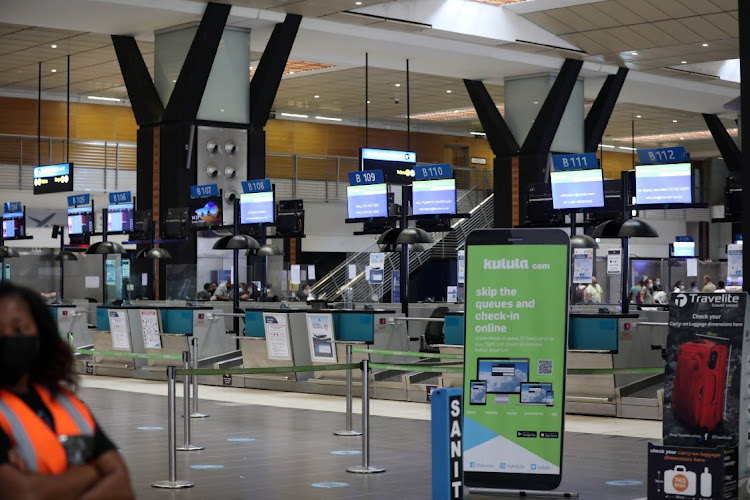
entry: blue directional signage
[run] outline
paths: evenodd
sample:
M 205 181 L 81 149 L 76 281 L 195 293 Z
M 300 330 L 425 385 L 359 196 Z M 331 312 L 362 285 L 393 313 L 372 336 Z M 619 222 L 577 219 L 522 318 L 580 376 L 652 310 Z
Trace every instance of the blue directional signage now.
M 267 179 L 259 179 L 246 181 L 242 181 L 242 186 L 244 194 L 245 193 L 268 192 L 272 191 L 271 179 L 265 178 Z
M 382 170 L 371 170 L 367 171 L 363 171 L 349 172 L 350 185 L 354 186 L 355 185 L 380 184 L 384 183 L 384 178 Z
M 90 194 L 79 194 L 73 195 L 67 197 L 69 207 L 82 206 L 86 205 L 90 205 Z
M 73 190 L 73 163 L 71 163 L 33 167 L 33 190 L 34 194 L 41 194 L 70 191 Z
M 554 171 L 579 170 L 599 168 L 599 163 L 595 153 L 585 153 L 581 154 L 552 155 L 552 159 Z
M 109 194 L 109 198 L 110 204 L 115 204 L 130 203 L 132 200 L 130 191 L 123 191 L 121 192 L 114 192 Z
M 216 184 L 208 184 L 206 185 L 196 185 L 190 187 L 191 198 L 203 198 L 213 196 L 220 196 L 218 185 Z
M 689 162 L 689 157 L 684 147 L 685 146 L 676 146 L 672 147 L 668 147 L 647 149 L 638 149 L 637 152 L 640 164 L 658 164 L 681 163 Z
M 691 236 L 676 236 L 675 239 L 676 242 L 694 242 L 694 238 Z
M 5 202 L 4 205 L 4 213 L 15 213 L 22 212 L 22 206 L 21 202 Z
M 415 176 L 415 180 L 441 179 L 448 178 L 453 178 L 452 169 L 450 164 L 447 163 L 443 164 L 423 165 L 414 167 Z

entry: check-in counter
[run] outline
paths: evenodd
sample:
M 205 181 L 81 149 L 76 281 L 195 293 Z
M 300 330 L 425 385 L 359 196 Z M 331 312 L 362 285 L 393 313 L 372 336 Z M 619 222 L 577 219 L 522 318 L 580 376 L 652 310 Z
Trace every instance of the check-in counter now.
M 146 303 L 130 306 L 101 306 L 97 308 L 97 329 L 93 335 L 94 351 L 115 352 L 129 352 L 141 354 L 179 354 L 190 349 L 190 340 L 194 338 L 198 340 L 199 355 L 201 359 L 219 355 L 235 350 L 235 342 L 233 338 L 225 334 L 222 322 L 213 319 L 211 313 L 215 310 L 210 307 L 162 306 L 149 307 Z M 87 364 L 87 371 L 103 375 L 146 376 L 144 372 L 154 371 L 161 372 L 163 367 L 169 365 L 180 365 L 181 361 L 173 360 L 146 359 L 106 356 L 94 356 L 93 363 Z M 132 373 L 135 369 L 142 373 Z M 164 378 L 161 374 L 157 378 Z
M 49 308 L 56 322 L 58 330 L 62 338 L 67 339 L 69 333 L 72 337 L 72 346 L 78 348 L 93 345 L 93 336 L 88 326 L 88 314 L 86 309 L 80 308 L 76 305 L 69 305 L 50 305 Z

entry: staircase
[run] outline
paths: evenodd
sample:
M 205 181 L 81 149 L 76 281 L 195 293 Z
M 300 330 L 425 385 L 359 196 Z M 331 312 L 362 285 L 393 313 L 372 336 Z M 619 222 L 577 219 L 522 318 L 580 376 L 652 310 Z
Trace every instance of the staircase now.
M 379 300 L 391 290 L 392 270 L 400 270 L 400 252 L 385 253 L 384 280 L 382 284 L 372 285 L 365 278 L 365 267 L 369 265 L 370 253 L 380 251 L 375 239 L 373 242 L 347 259 L 315 284 L 312 288 L 314 295 L 320 298 L 323 293 L 328 301 L 343 301 L 343 291 L 350 286 L 353 290 L 355 302 L 372 302 L 374 294 Z M 467 206 L 477 194 L 474 190 L 470 190 L 457 201 L 458 212 L 469 213 L 470 217 L 457 220 L 451 227 L 451 231 L 432 234 L 434 242 L 426 246 L 423 252 L 410 252 L 409 268 L 412 273 L 433 256 L 449 258 L 456 257 L 457 253 L 464 245 L 468 234 L 476 229 L 493 227 L 494 194 L 491 194 L 469 211 Z M 356 265 L 357 273 L 353 279 L 349 279 L 348 269 L 350 265 Z

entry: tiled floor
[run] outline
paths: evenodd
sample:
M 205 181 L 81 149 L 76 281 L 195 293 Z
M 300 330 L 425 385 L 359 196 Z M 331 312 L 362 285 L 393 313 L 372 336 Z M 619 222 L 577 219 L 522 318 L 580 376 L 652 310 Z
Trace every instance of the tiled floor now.
M 79 394 L 92 408 L 98 421 L 122 451 L 128 463 L 138 498 L 200 499 L 341 499 L 348 498 L 387 499 L 431 499 L 430 442 L 430 423 L 420 416 L 429 415 L 429 405 L 373 401 L 380 414 L 401 409 L 412 418 L 372 417 L 372 464 L 387 468 L 387 473 L 369 476 L 346 473 L 345 467 L 360 463 L 361 455 L 332 454 L 333 450 L 360 450 L 361 438 L 334 437 L 331 432 L 343 426 L 342 399 L 298 394 L 201 387 L 201 410 L 211 416 L 204 420 L 192 419 L 193 443 L 206 446 L 206 451 L 178 452 L 177 478 L 195 481 L 195 488 L 175 491 L 155 490 L 150 483 L 168 477 L 166 439 L 166 398 L 162 395 L 164 383 L 86 378 Z M 645 497 L 646 451 L 648 437 L 655 433 L 655 423 L 570 416 L 567 426 L 600 433 L 566 432 L 564 474 L 561 490 L 579 492 L 582 498 L 632 499 Z M 645 484 L 629 486 L 610 486 L 605 483 L 611 480 L 636 480 Z M 339 488 L 314 488 L 312 483 L 346 483 Z M 190 469 L 196 465 L 220 465 L 215 469 Z M 178 442 L 182 441 L 181 422 L 178 418 Z M 229 441 L 232 437 L 254 439 Z M 165 427 L 150 430 L 137 427 Z M 182 402 L 178 399 L 178 416 Z M 271 401 L 281 406 L 268 406 Z M 625 437 L 611 433 L 637 436 Z

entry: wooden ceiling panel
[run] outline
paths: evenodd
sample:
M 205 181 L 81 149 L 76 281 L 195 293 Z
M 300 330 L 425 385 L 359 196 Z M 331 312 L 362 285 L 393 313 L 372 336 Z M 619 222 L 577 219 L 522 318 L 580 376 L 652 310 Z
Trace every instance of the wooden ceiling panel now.
M 661 20 L 671 19 L 671 16 L 655 6 L 655 4 L 647 0 L 618 0 L 622 5 L 624 7 L 634 12 L 638 13 L 638 15 L 651 22 Z
M 536 12 L 524 16 L 533 23 L 556 35 L 575 32 L 576 29 L 558 20 L 544 11 Z
M 652 5 L 656 6 L 662 11 L 670 15 L 671 18 L 677 18 L 688 17 L 696 14 L 690 9 L 678 0 L 651 0 Z
M 630 27 L 640 35 L 651 41 L 654 47 L 671 46 L 679 44 L 678 40 L 662 30 L 658 29 L 652 24 L 643 24 L 641 25 L 634 25 Z
M 657 30 L 661 30 L 673 37 L 680 43 L 695 43 L 703 41 L 702 37 L 696 33 L 688 29 L 675 20 L 670 20 L 668 21 L 664 21 L 653 23 L 653 25 Z
M 647 19 L 644 18 L 635 11 L 630 9 L 617 0 L 607 0 L 607 1 L 596 3 L 597 8 L 607 13 L 611 17 L 619 21 L 619 24 L 624 25 L 637 24 L 647 22 Z
M 709 14 L 719 12 L 723 10 L 715 4 L 710 1 L 704 0 L 679 0 L 680 2 L 696 14 L 701 15 Z
M 711 0 L 709 1 L 714 4 L 718 7 L 724 11 L 729 12 L 733 11 L 737 11 L 737 2 L 743 0 Z M 705 0 L 707 2 L 710 0 Z
M 570 10 L 568 9 L 561 8 L 547 11 L 548 15 L 549 15 L 558 21 L 569 26 L 575 27 L 578 32 L 598 29 L 597 26 L 589 21 L 581 18 Z
M 574 6 L 573 6 L 568 9 L 574 14 L 596 26 L 596 28 L 601 29 L 609 28 L 622 25 L 621 21 L 611 17 L 604 11 L 598 8 L 596 3 Z

